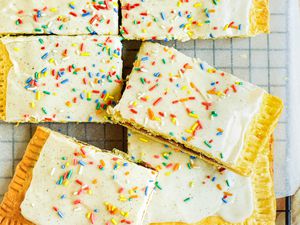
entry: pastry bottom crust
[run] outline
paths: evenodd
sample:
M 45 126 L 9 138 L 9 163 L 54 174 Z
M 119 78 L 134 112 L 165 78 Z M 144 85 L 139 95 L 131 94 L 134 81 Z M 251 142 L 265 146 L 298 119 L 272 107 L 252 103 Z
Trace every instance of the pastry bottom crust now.
M 214 216 L 208 217 L 196 223 L 190 224 L 179 222 L 157 223 L 151 223 L 151 225 L 259 225 L 268 225 L 275 224 L 276 212 L 276 202 L 274 190 L 273 177 L 273 139 L 271 136 L 271 140 L 265 145 L 261 154 L 259 154 L 254 167 L 254 172 L 251 176 L 254 193 L 254 210 L 252 215 L 243 222 L 239 223 L 231 223 L 224 221 L 220 216 Z

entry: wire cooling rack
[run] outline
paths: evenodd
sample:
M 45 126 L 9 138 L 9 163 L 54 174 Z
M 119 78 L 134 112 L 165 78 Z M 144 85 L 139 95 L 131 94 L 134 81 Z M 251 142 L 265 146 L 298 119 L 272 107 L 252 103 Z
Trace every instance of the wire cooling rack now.
M 198 57 L 206 61 L 217 68 L 232 73 L 241 78 L 256 84 L 269 92 L 282 98 L 286 105 L 285 110 L 288 110 L 287 87 L 287 76 L 289 72 L 288 63 L 288 51 L 289 47 L 288 38 L 289 37 L 287 12 L 288 0 L 274 0 L 271 4 L 271 35 L 260 35 L 254 38 L 221 40 L 191 41 L 183 43 L 179 42 L 168 42 L 163 44 L 173 46 L 184 53 L 192 57 Z M 36 124 L 22 124 L 18 126 L 11 124 L 0 123 L 0 202 L 14 173 L 15 167 L 22 157 L 27 144 L 35 130 Z M 55 123 L 56 124 L 45 123 L 43 125 L 101 148 L 109 149 L 116 148 L 126 151 L 127 147 L 127 133 L 126 129 L 117 125 L 105 124 L 106 125 L 84 123 L 80 124 L 72 123 L 65 124 Z M 275 151 L 286 153 L 286 148 L 288 144 L 287 134 L 288 128 L 287 118 L 288 112 L 284 111 L 275 133 Z M 124 58 L 124 76 L 130 73 L 134 59 L 141 42 L 131 41 L 124 41 L 123 60 Z M 287 197 L 282 205 L 277 211 L 285 213 L 285 224 L 291 225 L 291 198 Z M 279 171 L 275 171 L 275 175 L 283 177 L 285 172 Z

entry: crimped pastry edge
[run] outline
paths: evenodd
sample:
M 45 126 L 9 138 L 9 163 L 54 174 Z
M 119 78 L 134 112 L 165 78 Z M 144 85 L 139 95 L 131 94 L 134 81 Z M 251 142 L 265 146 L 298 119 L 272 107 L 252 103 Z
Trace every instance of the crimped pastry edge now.
M 5 194 L 3 200 L 0 205 L 0 224 L 6 225 L 15 224 L 30 225 L 34 224 L 23 217 L 21 213 L 20 206 L 25 196 L 26 192 L 29 187 L 32 177 L 32 171 L 35 164 L 39 157 L 41 151 L 49 136 L 50 132 L 44 128 L 38 127 L 34 135 L 30 141 L 27 147 L 24 155 L 21 161 L 17 166 L 14 175 L 10 184 L 9 185 L 8 190 Z
M 250 32 L 249 30 L 250 36 L 253 36 L 262 33 L 269 33 L 270 31 L 270 15 L 269 4 L 269 0 L 253 0 L 252 7 L 250 11 Z
M 251 123 L 245 136 L 243 149 L 239 157 L 236 165 L 238 169 L 242 172 L 241 175 L 250 175 L 252 171 L 251 169 L 255 164 L 256 159 L 263 150 L 264 146 L 266 145 L 269 140 L 271 135 L 274 131 L 279 119 L 283 109 L 283 104 L 282 100 L 277 97 L 273 96 L 269 94 L 265 94 L 261 106 L 260 111 L 253 119 Z
M 12 66 L 12 63 L 10 59 L 8 51 L 7 51 L 5 46 L 0 39 L 0 120 L 5 120 L 6 118 L 6 102 L 7 82 L 7 76 Z

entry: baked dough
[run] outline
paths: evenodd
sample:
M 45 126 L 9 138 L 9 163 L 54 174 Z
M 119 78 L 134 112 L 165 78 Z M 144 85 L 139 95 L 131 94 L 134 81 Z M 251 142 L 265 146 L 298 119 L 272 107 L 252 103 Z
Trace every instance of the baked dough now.
M 0 34 L 42 34 L 77 35 L 81 34 L 118 35 L 118 0 L 105 0 L 101 1 L 85 0 L 60 1 L 54 0 L 42 0 L 38 1 L 32 0 L 0 0 L 1 7 L 0 12 L 1 19 L 0 22 Z
M 158 183 L 147 211 L 143 224 L 159 225 L 192 224 L 196 225 L 227 224 L 274 224 L 276 213 L 276 209 L 272 173 L 273 153 L 272 145 L 273 141 L 272 138 L 265 147 L 255 163 L 254 172 L 251 177 L 244 177 L 225 170 L 220 173 L 220 168 L 217 169 L 201 160 L 189 156 L 171 147 L 153 141 L 145 136 L 129 131 L 128 134 L 128 153 L 134 158 L 138 160 L 142 160 L 148 163 L 159 171 Z M 224 200 L 224 193 L 231 193 Z M 167 221 L 175 221 L 171 223 Z
M 82 224 L 91 224 L 120 223 L 120 222 L 140 225 L 152 193 L 157 174 L 154 170 L 149 169 L 128 161 L 125 153 L 103 151 L 42 127 L 38 127 L 26 150 L 24 157 L 17 167 L 15 174 L 7 192 L 0 206 L 0 224 Z
M 123 125 L 136 131 L 147 135 L 161 142 L 168 143 L 190 154 L 194 155 L 214 164 L 223 166 L 243 175 L 250 176 L 257 155 L 262 149 L 273 131 L 283 107 L 281 100 L 267 93 L 263 89 L 241 80 L 227 73 L 217 70 L 201 60 L 190 58 L 174 49 L 156 43 L 144 42 L 141 47 L 121 99 L 114 109 L 109 110 L 115 122 Z
M 20 36 L 18 37 L 7 37 L 0 39 L 0 119 L 9 122 L 104 122 L 108 120 L 106 112 L 107 105 L 115 105 L 121 95 L 122 83 L 122 62 L 121 57 L 122 45 L 119 37 L 108 36 Z
M 215 0 L 209 1 L 202 1 L 194 0 L 186 1 L 180 0 L 176 1 L 160 0 L 146 0 L 142 1 L 134 0 L 121 0 L 122 10 L 122 20 L 121 33 L 126 39 L 139 40 L 177 40 L 186 41 L 192 39 L 211 39 L 235 37 L 247 37 L 269 32 L 269 4 L 268 0 L 235 0 L 219 1 Z

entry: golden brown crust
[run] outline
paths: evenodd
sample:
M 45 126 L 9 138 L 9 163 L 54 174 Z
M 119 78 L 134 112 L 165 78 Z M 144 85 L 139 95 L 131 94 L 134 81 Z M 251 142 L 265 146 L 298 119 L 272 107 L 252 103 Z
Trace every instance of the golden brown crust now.
M 9 55 L 4 44 L 0 41 L 0 120 L 5 120 L 6 116 L 6 100 L 7 80 L 7 76 L 11 67 L 12 67 L 12 63 L 9 57 Z
M 270 18 L 269 5 L 269 0 L 253 0 L 252 9 L 251 7 L 250 14 L 250 35 L 254 35 L 262 33 L 269 33 L 270 31 L 270 21 L 269 23 Z
M 153 139 L 159 142 L 172 145 L 184 152 L 198 157 L 211 164 L 228 168 L 229 169 L 244 176 L 250 176 L 252 172 L 257 155 L 261 152 L 263 147 L 269 139 L 270 136 L 273 132 L 283 108 L 283 102 L 278 98 L 269 94 L 265 94 L 261 105 L 260 112 L 253 119 L 246 134 L 243 149 L 236 164 L 230 164 L 220 160 L 209 153 L 193 146 L 186 142 L 179 143 L 175 138 L 152 130 L 147 129 L 138 124 L 133 121 L 129 121 L 121 117 L 120 112 L 111 112 L 113 121 L 137 132 L 148 136 Z
M 254 211 L 252 215 L 247 219 L 243 222 L 239 223 L 231 223 L 224 221 L 221 217 L 215 216 L 208 217 L 198 223 L 190 224 L 189 225 L 258 225 L 268 225 L 275 224 L 276 212 L 276 202 L 274 190 L 273 179 L 273 140 L 272 136 L 269 141 L 265 145 L 261 153 L 257 158 L 254 169 L 254 172 L 252 176 L 252 180 L 254 196 Z M 189 224 L 183 223 L 179 223 L 171 222 L 169 223 L 153 223 L 150 225 L 187 225 Z
M 268 141 L 276 126 L 280 115 L 283 109 L 283 105 L 282 100 L 278 98 L 269 94 L 265 94 L 261 106 L 260 111 L 257 115 L 252 121 L 250 127 L 247 132 L 245 138 L 245 143 L 242 151 L 238 159 L 236 166 L 239 173 L 246 176 L 250 175 L 256 159 L 260 152 L 261 152 Z
M 3 225 L 19 224 L 26 225 L 31 225 L 32 223 L 24 218 L 21 213 L 20 206 L 25 196 L 25 194 L 30 184 L 32 177 L 32 171 L 34 166 L 38 159 L 40 153 L 50 133 L 50 131 L 42 127 L 38 127 L 34 135 L 30 141 L 27 147 L 24 155 L 21 161 L 17 166 L 14 176 L 8 188 L 8 192 L 4 196 L 3 200 L 0 205 L 0 224 Z

